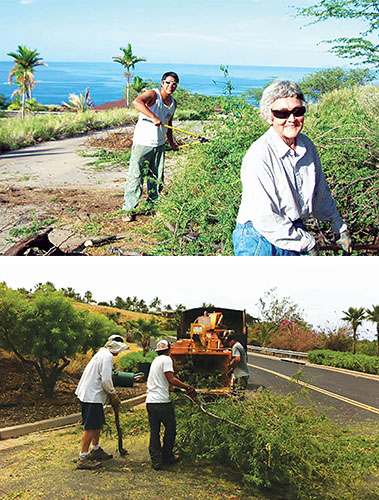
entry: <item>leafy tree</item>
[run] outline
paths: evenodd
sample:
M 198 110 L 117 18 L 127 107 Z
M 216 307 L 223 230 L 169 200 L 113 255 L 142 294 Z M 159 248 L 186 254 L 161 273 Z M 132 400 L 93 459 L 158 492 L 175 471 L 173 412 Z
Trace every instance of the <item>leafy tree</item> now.
M 309 24 L 313 24 L 333 18 L 336 19 L 348 19 L 354 21 L 362 21 L 365 25 L 365 29 L 355 37 L 342 37 L 325 41 L 333 46 L 330 51 L 339 57 L 349 59 L 361 59 L 362 64 L 367 65 L 377 66 L 379 62 L 379 45 L 370 40 L 370 36 L 379 28 L 379 0 L 321 0 L 320 2 L 312 6 L 304 8 L 297 8 L 297 15 L 315 19 Z
M 34 368 L 41 380 L 44 393 L 47 397 L 52 397 L 56 383 L 65 368 L 76 353 L 98 348 L 110 334 L 121 334 L 122 330 L 102 315 L 85 311 L 76 311 L 72 305 L 72 300 L 64 296 L 63 292 L 49 289 L 39 289 L 32 294 L 30 298 L 26 298 L 24 294 L 7 287 L 5 283 L 0 283 L 0 346 L 6 350 L 14 353 L 21 362 Z
M 64 296 L 72 299 L 77 302 L 83 302 L 83 300 L 80 294 L 77 292 L 71 287 L 66 287 L 68 288 L 61 288 L 60 290 L 64 295 Z M 46 287 L 48 284 L 49 283 L 46 283 Z
M 289 297 L 278 298 L 277 293 L 277 288 L 275 287 L 264 293 L 263 297 L 259 299 L 258 305 L 262 321 L 275 326 L 280 327 L 283 320 L 290 320 L 303 321 L 302 317 L 303 311 L 299 311 L 299 306 L 291 301 Z
M 96 303 L 96 301 L 94 300 L 92 292 L 88 290 L 89 291 L 86 291 L 84 295 L 84 299 L 86 303 Z
M 376 323 L 377 331 L 377 356 L 379 356 L 379 305 L 373 305 L 371 311 L 370 309 L 366 309 L 366 319 L 371 322 Z
M 158 321 L 154 318 L 147 320 L 140 318 L 135 321 L 130 321 L 125 324 L 127 331 L 132 337 L 135 341 L 139 341 L 142 346 L 144 355 L 145 357 L 150 348 L 150 343 L 152 338 L 158 338 L 161 334 L 160 325 Z
M 25 101 L 26 95 L 30 100 L 32 97 L 32 90 L 36 84 L 34 77 L 35 69 L 38 66 L 47 66 L 47 64 L 43 62 L 37 50 L 32 50 L 23 45 L 19 45 L 16 52 L 11 52 L 6 54 L 14 59 L 14 65 L 9 74 L 9 82 L 11 86 L 13 82 L 13 78 L 15 78 L 16 82 L 19 86 L 19 90 L 15 92 L 20 95 L 22 99 L 21 118 L 24 118 Z
M 341 319 L 350 323 L 353 330 L 353 354 L 357 353 L 356 352 L 357 334 L 358 328 L 362 323 L 365 318 L 365 311 L 364 307 L 358 308 L 349 307 L 348 311 L 343 311 L 345 316 Z
M 136 63 L 146 61 L 146 59 L 137 57 L 133 54 L 131 44 L 129 43 L 126 48 L 121 47 L 120 49 L 124 54 L 120 56 L 115 56 L 112 58 L 114 62 L 120 63 L 126 70 L 124 74 L 127 81 L 126 94 L 126 103 L 128 109 L 130 107 L 129 98 L 129 87 L 131 86 L 132 76 L 133 76 L 129 69 L 134 69 Z
M 321 99 L 323 95 L 334 90 L 342 88 L 352 88 L 364 85 L 374 80 L 376 76 L 375 73 L 367 68 L 363 69 L 355 69 L 345 70 L 339 67 L 323 69 L 305 77 L 299 82 L 299 84 L 305 96 L 311 100 L 317 100 Z

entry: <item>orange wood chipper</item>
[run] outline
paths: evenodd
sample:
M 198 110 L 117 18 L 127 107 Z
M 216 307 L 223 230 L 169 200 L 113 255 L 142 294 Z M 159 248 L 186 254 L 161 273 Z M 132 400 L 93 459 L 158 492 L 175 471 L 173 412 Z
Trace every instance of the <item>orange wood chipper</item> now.
M 170 354 L 174 362 L 175 371 L 179 378 L 184 381 L 195 387 L 197 391 L 215 394 L 224 394 L 231 391 L 231 383 L 232 381 L 229 366 L 231 359 L 231 350 L 223 345 L 228 335 L 235 331 L 229 329 L 222 324 L 223 318 L 222 312 L 215 312 L 209 313 L 205 311 L 202 316 L 197 317 L 194 322 L 190 324 L 189 338 L 183 338 L 177 341 L 173 346 Z

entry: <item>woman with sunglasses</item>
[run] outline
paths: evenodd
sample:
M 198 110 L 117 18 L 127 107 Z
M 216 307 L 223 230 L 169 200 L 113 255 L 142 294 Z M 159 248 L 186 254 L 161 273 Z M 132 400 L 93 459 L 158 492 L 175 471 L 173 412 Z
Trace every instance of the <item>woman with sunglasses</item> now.
M 242 162 L 241 177 L 243 187 L 241 204 L 237 218 L 236 228 L 233 233 L 234 253 L 238 256 L 281 256 L 318 255 L 316 240 L 305 228 L 303 221 L 312 215 L 318 220 L 331 222 L 332 228 L 337 237 L 337 241 L 347 253 L 351 253 L 352 247 L 346 224 L 341 219 L 322 171 L 319 156 L 313 143 L 308 137 L 300 133 L 303 127 L 306 105 L 302 91 L 295 82 L 278 80 L 265 89 L 260 104 L 261 115 L 270 125 L 269 130 L 250 146 Z
M 134 220 L 133 210 L 138 204 L 142 194 L 144 177 L 147 176 L 148 205 L 153 205 L 158 199 L 163 187 L 164 176 L 165 143 L 166 135 L 172 149 L 177 151 L 177 146 L 174 141 L 171 129 L 167 129 L 164 125 L 171 125 L 176 106 L 175 100 L 172 96 L 176 89 L 179 81 L 178 75 L 173 72 L 166 72 L 162 77 L 161 88 L 148 90 L 144 92 L 133 101 L 133 105 L 139 112 L 139 117 L 134 132 L 132 150 L 124 193 L 124 203 L 122 209 L 125 213 L 122 217 L 123 222 L 130 222 Z M 146 173 L 146 163 L 149 167 Z

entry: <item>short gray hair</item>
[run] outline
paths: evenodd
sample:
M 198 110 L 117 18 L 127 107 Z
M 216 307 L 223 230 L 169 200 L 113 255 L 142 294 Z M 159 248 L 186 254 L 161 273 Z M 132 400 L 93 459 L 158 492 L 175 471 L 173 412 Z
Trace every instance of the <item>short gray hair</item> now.
M 263 119 L 267 120 L 267 119 L 271 118 L 271 106 L 276 100 L 280 98 L 293 97 L 297 98 L 302 101 L 302 105 L 306 105 L 303 93 L 300 88 L 295 82 L 287 80 L 276 80 L 264 90 L 260 103 L 260 113 Z

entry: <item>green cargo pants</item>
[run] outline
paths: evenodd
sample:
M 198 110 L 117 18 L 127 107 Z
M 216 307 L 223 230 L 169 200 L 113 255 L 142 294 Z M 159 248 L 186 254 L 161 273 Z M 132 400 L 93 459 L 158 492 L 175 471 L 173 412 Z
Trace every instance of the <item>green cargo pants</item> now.
M 125 185 L 123 210 L 129 211 L 136 207 L 142 195 L 144 177 L 147 177 L 147 182 L 148 202 L 152 203 L 158 199 L 163 187 L 164 179 L 164 169 L 165 145 L 154 147 L 144 146 L 133 143 L 127 178 Z

